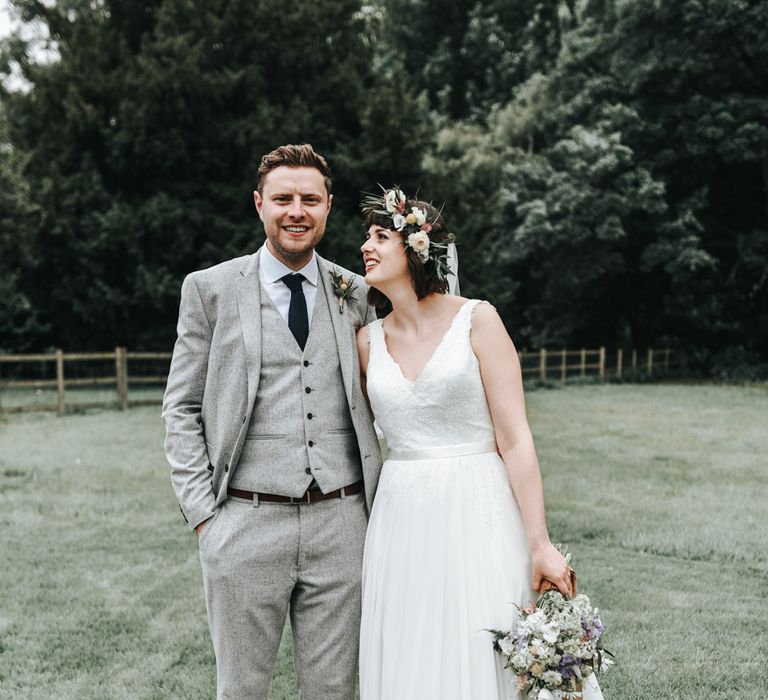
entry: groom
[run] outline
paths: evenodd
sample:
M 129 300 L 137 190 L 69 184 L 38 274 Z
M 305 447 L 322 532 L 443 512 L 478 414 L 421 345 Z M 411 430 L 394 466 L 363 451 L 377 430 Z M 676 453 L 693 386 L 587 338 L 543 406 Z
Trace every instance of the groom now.
M 315 254 L 314 248 L 323 236 L 332 201 L 330 171 L 325 159 L 306 144 L 281 146 L 262 158 L 254 200 L 268 240 L 257 252 L 188 275 L 182 287 L 178 331 L 163 407 L 167 453 L 173 487 L 188 525 L 197 533 L 210 630 L 217 660 L 217 698 L 267 698 L 286 615 L 290 612 L 295 670 L 301 698 L 309 700 L 353 700 L 355 693 L 360 611 L 362 554 L 366 527 L 382 460 L 367 403 L 361 390 L 354 330 L 370 320 L 364 283 Z

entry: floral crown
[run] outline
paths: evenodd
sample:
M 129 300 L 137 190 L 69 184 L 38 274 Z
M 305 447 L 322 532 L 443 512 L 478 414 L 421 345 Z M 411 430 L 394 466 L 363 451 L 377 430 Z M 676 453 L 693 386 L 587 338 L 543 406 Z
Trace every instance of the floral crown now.
M 422 263 L 429 267 L 433 267 L 434 274 L 441 280 L 445 280 L 451 272 L 448 263 L 448 249 L 455 239 L 454 233 L 450 233 L 440 242 L 432 240 L 429 235 L 441 212 L 437 210 L 432 221 L 427 221 L 428 211 L 417 199 L 408 199 L 398 185 L 388 189 L 382 187 L 383 195 L 368 194 L 364 197 L 361 206 L 363 213 L 367 215 L 375 214 L 392 219 L 392 230 L 400 232 L 404 237 L 404 244 L 416 252 Z

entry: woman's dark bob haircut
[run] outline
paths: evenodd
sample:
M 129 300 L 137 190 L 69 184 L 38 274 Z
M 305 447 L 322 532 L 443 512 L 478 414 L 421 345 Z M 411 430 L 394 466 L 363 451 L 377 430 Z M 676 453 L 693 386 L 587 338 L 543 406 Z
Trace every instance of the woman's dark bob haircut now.
M 405 244 L 405 238 L 401 233 L 394 230 L 391 216 L 375 211 L 364 214 L 364 220 L 366 231 L 373 225 L 387 229 L 400 236 L 406 253 L 407 263 L 414 291 L 420 300 L 434 293 L 446 293 L 448 289 L 448 283 L 446 279 L 441 279 L 437 276 L 436 267 L 432 259 L 423 263 L 416 252 Z M 406 205 L 406 211 L 413 207 L 418 207 L 426 211 L 426 220 L 432 224 L 432 228 L 428 235 L 431 241 L 442 242 L 450 238 L 441 213 L 432 204 L 417 200 L 407 200 Z M 368 293 L 368 302 L 376 308 L 386 307 L 388 301 L 387 297 L 377 289 L 370 287 Z

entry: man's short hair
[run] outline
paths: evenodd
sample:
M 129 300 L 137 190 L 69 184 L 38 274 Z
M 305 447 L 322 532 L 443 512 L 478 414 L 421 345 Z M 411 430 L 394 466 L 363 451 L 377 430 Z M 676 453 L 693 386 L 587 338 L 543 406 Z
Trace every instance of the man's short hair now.
M 263 194 L 263 187 L 267 174 L 280 166 L 297 167 L 311 167 L 316 169 L 324 176 L 324 183 L 329 196 L 331 192 L 332 186 L 330 167 L 324 157 L 316 152 L 310 143 L 296 145 L 290 144 L 281 146 L 262 157 L 258 171 L 259 177 L 257 187 L 259 194 Z

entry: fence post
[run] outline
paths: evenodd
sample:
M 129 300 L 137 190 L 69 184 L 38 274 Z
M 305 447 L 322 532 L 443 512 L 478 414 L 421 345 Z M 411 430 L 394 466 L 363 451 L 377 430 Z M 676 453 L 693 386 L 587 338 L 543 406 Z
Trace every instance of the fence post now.
M 605 347 L 601 346 L 599 350 L 599 375 L 602 381 L 605 377 L 605 356 L 606 354 Z
M 616 377 L 621 378 L 622 374 L 623 356 L 623 349 L 619 348 L 617 352 Z
M 580 372 L 582 377 L 584 377 L 586 373 L 586 351 L 583 347 L 580 352 Z
M 66 411 L 65 396 L 64 363 L 63 351 L 60 349 L 56 349 L 56 379 L 57 383 L 58 411 L 59 415 L 63 415 Z
M 125 410 L 128 405 L 128 382 L 127 359 L 127 353 L 125 347 L 115 347 L 115 354 L 116 376 L 116 382 L 118 405 L 121 410 Z
M 545 348 L 541 348 L 539 356 L 539 368 L 540 377 L 543 381 L 546 379 L 547 367 L 547 351 Z
M 665 370 L 667 371 L 669 370 L 669 366 L 670 350 L 668 347 L 666 350 L 665 348 Z
M 631 365 L 633 370 L 636 370 L 637 366 L 637 350 L 633 348 L 631 358 Z
M 565 383 L 566 379 L 567 365 L 567 350 L 563 349 L 561 352 L 561 383 Z
M 647 357 L 647 371 L 649 376 L 653 375 L 652 374 L 653 368 L 653 360 L 654 352 L 652 348 L 649 347 Z

